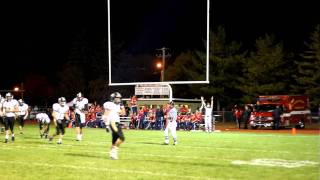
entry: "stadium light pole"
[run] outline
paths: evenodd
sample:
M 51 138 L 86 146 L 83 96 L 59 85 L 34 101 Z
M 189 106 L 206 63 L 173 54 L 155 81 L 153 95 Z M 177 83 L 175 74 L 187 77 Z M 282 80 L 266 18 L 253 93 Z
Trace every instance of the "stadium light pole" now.
M 164 48 L 156 49 L 162 51 L 161 58 L 162 56 L 162 63 L 161 76 L 161 80 L 159 81 L 163 82 L 164 81 L 164 77 L 165 63 L 166 57 L 169 57 L 170 55 L 171 54 L 166 54 L 166 50 L 170 49 L 168 48 L 162 47 Z
M 163 72 L 162 69 L 163 71 L 163 66 L 162 62 L 157 62 L 156 64 L 156 68 L 160 70 L 160 82 L 164 82 L 162 80 L 163 76 Z
M 23 83 L 22 82 L 20 88 L 16 86 L 16 87 L 14 87 L 14 89 L 13 89 L 14 92 L 20 92 L 21 93 L 21 99 L 24 100 L 24 96 L 23 96 L 24 95 L 24 91 L 26 91 L 24 90 Z M 21 89 L 20 89 L 21 88 Z

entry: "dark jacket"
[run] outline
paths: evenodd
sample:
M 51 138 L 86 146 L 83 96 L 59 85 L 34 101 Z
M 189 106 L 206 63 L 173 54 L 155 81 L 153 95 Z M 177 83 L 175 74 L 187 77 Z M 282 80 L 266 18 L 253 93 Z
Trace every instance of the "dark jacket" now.
M 273 112 L 273 117 L 276 119 L 280 119 L 281 113 L 282 115 L 282 110 L 280 108 L 276 108 Z

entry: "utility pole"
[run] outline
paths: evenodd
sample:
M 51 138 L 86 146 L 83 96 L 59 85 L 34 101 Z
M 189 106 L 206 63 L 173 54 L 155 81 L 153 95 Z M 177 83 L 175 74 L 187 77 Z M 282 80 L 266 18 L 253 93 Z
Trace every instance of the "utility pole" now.
M 24 93 L 24 89 L 23 82 L 21 82 L 21 91 L 20 89 L 21 93 L 21 99 L 24 100 L 24 95 L 23 97 Z
M 165 63 L 166 57 L 170 57 L 170 54 L 166 54 L 166 50 L 169 50 L 169 48 L 168 48 L 162 47 L 164 48 L 156 49 L 162 51 L 162 56 L 161 54 L 162 60 L 162 66 L 161 73 L 161 77 L 160 81 L 162 82 L 164 81 L 164 77 Z

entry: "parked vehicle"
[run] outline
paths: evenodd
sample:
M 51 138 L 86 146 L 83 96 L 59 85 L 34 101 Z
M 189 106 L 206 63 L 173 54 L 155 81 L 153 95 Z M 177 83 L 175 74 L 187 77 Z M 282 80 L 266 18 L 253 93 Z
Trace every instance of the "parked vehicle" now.
M 276 108 L 276 105 L 280 107 L 282 111 L 281 119 L 279 123 L 279 127 L 288 127 L 305 128 L 306 121 L 307 122 L 311 123 L 311 112 L 309 108 L 309 100 L 308 96 L 302 95 L 266 95 L 262 96 L 258 96 L 256 104 L 254 111 L 251 114 L 249 124 L 253 130 L 259 127 L 274 127 L 275 125 L 273 114 L 273 112 Z

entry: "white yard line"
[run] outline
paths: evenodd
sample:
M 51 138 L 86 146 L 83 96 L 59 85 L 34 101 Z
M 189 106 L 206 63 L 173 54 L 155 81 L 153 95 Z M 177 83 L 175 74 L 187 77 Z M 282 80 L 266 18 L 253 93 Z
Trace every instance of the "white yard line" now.
M 255 159 L 248 161 L 238 160 L 232 161 L 232 164 L 239 165 L 244 165 L 263 166 L 276 167 L 293 168 L 297 168 L 305 166 L 315 166 L 319 164 L 318 162 L 310 161 L 304 161 L 292 160 L 274 159 Z
M 204 146 L 191 146 L 179 144 L 177 147 L 187 148 L 194 149 L 208 149 L 213 150 L 215 149 L 227 151 L 249 152 L 254 152 L 273 153 L 278 153 L 291 154 L 292 152 L 280 150 L 257 149 L 253 149 L 243 148 L 232 148 L 228 147 L 224 148 L 224 147 Z M 53 144 L 49 144 L 48 142 L 44 142 L 44 144 L 37 146 L 29 146 L 31 145 L 25 146 L 23 146 L 15 145 L 11 147 L 15 147 L 23 149 L 27 149 L 32 147 L 36 148 L 38 147 L 51 149 L 52 148 L 59 148 L 59 146 L 63 147 L 59 149 L 61 149 L 62 150 L 66 148 L 64 147 L 76 147 L 81 149 L 85 149 L 87 147 L 85 146 L 96 145 L 102 145 L 106 147 L 106 151 L 110 150 L 109 149 L 109 144 L 104 142 L 80 142 L 76 145 L 64 143 L 64 144 L 57 146 L 59 145 Z M 319 156 L 318 152 L 315 153 L 299 152 L 299 154 L 306 155 L 314 155 Z M 143 143 L 145 142 L 126 142 L 126 144 L 136 144 Z M 162 146 L 161 143 L 157 144 L 153 144 L 148 144 L 146 145 Z M 165 146 L 163 144 L 164 150 L 170 146 Z M 6 144 L 1 147 L 5 148 Z
M 170 158 L 187 159 L 207 160 L 213 160 L 230 161 L 234 161 L 233 157 L 228 159 L 226 158 L 222 158 L 218 156 L 210 157 L 202 156 L 192 156 L 188 155 L 184 156 L 172 155 L 163 155 L 148 153 L 134 153 L 134 157 L 144 156 L 149 157 L 156 157 L 167 158 L 172 159 Z M 60 148 L 57 146 L 39 145 L 41 146 L 19 146 L 3 147 L 3 149 L 17 149 L 15 148 L 24 149 L 30 149 L 30 148 L 35 149 L 39 149 L 56 150 L 58 147 L 60 152 L 63 152 L 64 150 L 68 152 L 70 151 L 70 149 L 66 149 Z M 106 149 L 102 151 L 92 150 L 85 150 L 85 148 L 79 148 L 77 145 L 73 147 L 77 147 L 77 149 L 72 149 L 73 152 L 81 152 L 83 155 L 84 153 L 91 154 L 108 154 L 110 148 L 106 148 Z M 123 155 L 132 155 L 132 151 L 126 151 L 125 149 L 121 149 L 119 153 Z M 271 152 L 284 153 L 283 151 L 279 152 L 280 151 L 265 151 L 267 152 Z M 69 145 L 70 148 L 73 145 Z M 317 155 L 319 154 L 315 154 L 313 155 Z
M 80 169 L 87 170 L 101 171 L 108 172 L 125 173 L 138 174 L 154 176 L 158 176 L 163 177 L 163 176 L 180 178 L 195 179 L 214 179 L 209 177 L 205 177 L 189 176 L 181 175 L 166 173 L 157 173 L 153 171 L 145 171 L 147 170 L 141 171 L 133 170 L 119 169 L 115 169 L 108 167 L 104 168 L 92 167 L 81 164 L 84 166 L 76 165 L 78 166 L 72 165 L 50 164 L 44 163 L 31 162 L 11 161 L 6 161 L 0 160 L 0 163 L 5 164 L 15 164 L 13 165 L 19 164 L 25 166 L 23 167 L 29 166 L 33 167 L 34 166 L 48 167 L 67 168 L 78 170 Z

